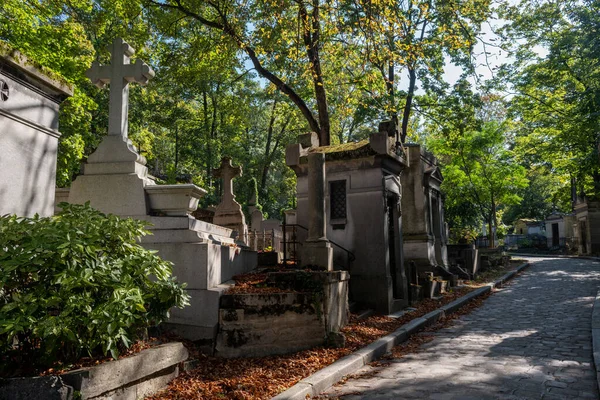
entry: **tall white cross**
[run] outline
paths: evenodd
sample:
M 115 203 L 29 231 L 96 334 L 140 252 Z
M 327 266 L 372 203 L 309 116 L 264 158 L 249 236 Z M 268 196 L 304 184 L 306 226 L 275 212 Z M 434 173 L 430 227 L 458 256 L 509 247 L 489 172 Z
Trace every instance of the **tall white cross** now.
M 131 46 L 120 38 L 116 38 L 113 42 L 109 49 L 111 53 L 111 65 L 101 65 L 97 62 L 93 62 L 91 68 L 86 71 L 86 75 L 97 87 L 101 88 L 110 82 L 109 113 L 109 122 L 108 135 L 120 135 L 124 140 L 127 140 L 128 128 L 128 98 L 129 92 L 128 83 L 135 82 L 144 85 L 154 77 L 155 73 L 149 66 L 139 59 L 136 60 L 135 64 L 130 64 L 130 57 L 134 55 L 135 51 Z

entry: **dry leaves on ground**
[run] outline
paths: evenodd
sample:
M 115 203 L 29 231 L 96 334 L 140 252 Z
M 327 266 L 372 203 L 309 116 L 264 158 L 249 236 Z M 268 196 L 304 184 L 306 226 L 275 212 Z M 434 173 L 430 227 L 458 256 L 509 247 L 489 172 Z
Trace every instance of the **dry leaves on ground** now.
M 415 311 L 408 312 L 399 318 L 392 318 L 384 316 L 372 316 L 359 321 L 353 314 L 349 323 L 343 330 L 346 336 L 346 347 L 338 349 L 317 348 L 287 355 L 244 359 L 223 359 L 199 354 L 196 349 L 191 349 L 191 353 L 199 359 L 199 367 L 183 374 L 170 383 L 167 389 L 147 399 L 150 400 L 215 399 L 269 399 L 317 371 L 331 364 L 338 359 L 392 332 L 413 319 L 424 315 L 465 295 L 481 285 L 475 284 L 453 290 L 438 300 L 430 299 L 424 300 L 417 306 Z M 440 320 L 420 334 L 411 336 L 409 340 L 395 347 L 389 357 L 398 358 L 412 352 L 418 351 L 421 345 L 433 339 L 430 333 L 448 325 L 455 319 L 479 307 L 490 294 L 486 294 L 472 301 L 454 313 Z M 508 268 L 497 272 L 501 275 L 515 268 L 519 264 L 513 263 Z M 259 277 L 249 276 L 247 288 L 258 281 Z
M 196 399 L 268 399 L 288 388 L 304 378 L 358 349 L 387 334 L 413 319 L 432 311 L 468 293 L 473 288 L 463 288 L 452 291 L 439 300 L 428 299 L 420 303 L 416 310 L 408 313 L 397 319 L 384 316 L 372 316 L 360 321 L 352 315 L 350 322 L 343 330 L 346 335 L 346 347 L 338 349 L 317 348 L 288 355 L 241 359 L 224 359 L 198 354 L 199 367 L 181 375 L 172 382 L 165 391 L 149 398 L 153 400 Z

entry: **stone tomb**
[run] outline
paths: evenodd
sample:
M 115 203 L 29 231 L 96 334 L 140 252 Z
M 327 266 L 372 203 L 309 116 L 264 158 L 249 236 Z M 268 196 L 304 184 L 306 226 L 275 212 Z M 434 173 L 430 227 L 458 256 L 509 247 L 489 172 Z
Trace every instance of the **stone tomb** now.
M 571 248 L 573 245 L 574 233 L 573 228 L 575 221 L 574 214 L 567 214 L 556 212 L 552 212 L 544 221 L 548 248 L 567 247 Z
M 600 200 L 594 199 L 590 199 L 586 197 L 579 197 L 576 202 L 574 208 L 575 213 L 574 234 L 578 241 L 578 255 L 600 255 Z
M 0 168 L 3 178 L 0 182 L 0 215 L 11 214 L 30 217 L 37 213 L 42 216 L 53 215 L 56 178 L 56 164 L 58 140 L 60 136 L 58 128 L 60 102 L 73 94 L 72 87 L 59 77 L 42 67 L 37 66 L 17 51 L 10 49 L 0 42 Z
M 445 270 L 448 265 L 447 256 L 447 228 L 444 217 L 443 200 L 440 189 L 443 179 L 435 158 L 432 154 L 425 152 L 418 144 L 406 144 L 409 160 L 409 167 L 403 172 L 401 180 L 404 193 L 402 198 L 404 251 L 405 263 L 415 262 L 417 273 L 428 272 L 440 273 L 438 266 Z
M 134 53 L 133 49 L 120 39 L 116 39 L 111 47 L 112 65 L 100 66 L 96 62 L 88 72 L 88 76 L 97 86 L 111 85 L 109 112 L 109 132 L 94 153 L 90 155 L 83 168 L 83 174 L 77 177 L 70 189 L 61 190 L 61 198 L 79 204 L 89 201 L 92 206 L 103 212 L 149 221 L 153 235 L 142 238 L 141 243 L 146 248 L 158 250 L 160 256 L 174 263 L 174 274 L 180 282 L 187 282 L 187 291 L 191 296 L 191 305 L 183 310 L 173 309 L 168 324 L 182 336 L 192 340 L 204 340 L 208 343 L 214 343 L 218 327 L 219 299 L 233 275 L 249 271 L 256 267 L 256 253 L 237 244 L 232 229 L 197 220 L 190 214 L 197 209 L 199 198 L 205 194 L 204 190 L 192 184 L 172 185 L 156 185 L 145 165 L 146 161 L 137 151 L 127 136 L 128 83 L 133 82 L 144 84 L 154 75 L 151 69 L 139 60 L 134 64 L 130 64 L 130 58 Z
M 309 155 L 320 152 L 325 156 L 324 219 L 326 238 L 332 245 L 334 270 L 349 270 L 351 276 L 349 290 L 351 300 L 360 304 L 388 314 L 403 308 L 408 304 L 407 282 L 403 262 L 402 239 L 402 215 L 400 205 L 402 194 L 400 175 L 407 166 L 403 151 L 396 155 L 393 137 L 383 128 L 378 133 L 372 134 L 369 139 L 356 143 L 319 147 L 315 133 L 300 137 L 300 143 L 288 146 L 286 150 L 286 162 L 297 174 L 297 206 L 295 223 L 308 228 L 311 217 L 309 209 Z M 300 229 L 297 233 L 299 243 L 305 242 L 309 233 Z M 351 261 L 350 253 L 354 254 L 355 260 Z

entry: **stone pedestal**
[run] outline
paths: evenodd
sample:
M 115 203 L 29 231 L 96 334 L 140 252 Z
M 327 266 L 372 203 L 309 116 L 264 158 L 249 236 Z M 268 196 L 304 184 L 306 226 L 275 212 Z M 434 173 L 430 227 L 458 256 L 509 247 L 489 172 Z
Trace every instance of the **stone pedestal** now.
M 109 135 L 105 137 L 98 148 L 88 159 L 83 169 L 83 175 L 78 176 L 72 184 L 69 195 L 69 203 L 82 204 L 89 201 L 91 206 L 105 213 L 110 213 L 123 216 L 144 216 L 151 210 L 145 194 L 145 187 L 149 185 L 155 185 L 154 181 L 148 177 L 145 159 L 138 154 L 129 140 L 120 136 Z
M 315 242 L 305 242 L 303 245 L 301 255 L 301 263 L 302 267 L 314 266 L 317 267 L 324 268 L 329 271 L 333 270 L 333 246 L 327 241 L 317 241 Z
M 322 153 L 312 153 L 308 155 L 308 205 L 309 211 L 308 238 L 304 244 L 301 253 L 301 265 L 323 268 L 328 271 L 333 270 L 333 249 L 326 236 L 326 223 L 325 182 L 325 155 Z

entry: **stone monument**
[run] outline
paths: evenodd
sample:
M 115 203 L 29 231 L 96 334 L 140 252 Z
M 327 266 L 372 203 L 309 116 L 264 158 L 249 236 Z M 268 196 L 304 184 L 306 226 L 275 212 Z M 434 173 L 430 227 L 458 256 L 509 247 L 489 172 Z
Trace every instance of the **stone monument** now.
M 302 266 L 315 266 L 329 271 L 333 271 L 333 248 L 326 235 L 326 206 L 325 193 L 326 189 L 325 170 L 325 154 L 321 153 L 310 153 L 308 157 L 308 237 L 303 245 L 301 259 Z
M 136 216 L 146 215 L 150 210 L 150 205 L 146 199 L 145 187 L 156 184 L 147 174 L 146 161 L 137 151 L 128 137 L 128 105 L 129 83 L 146 84 L 154 75 L 153 70 L 139 59 L 135 64 L 130 64 L 130 57 L 134 55 L 134 50 L 122 39 L 116 38 L 111 47 L 111 64 L 102 66 L 95 61 L 86 74 L 95 85 L 101 88 L 110 83 L 109 122 L 108 133 L 94 153 L 88 157 L 83 172 L 73 183 L 69 195 L 69 203 L 83 203 L 89 200 L 92 206 L 106 213 L 111 213 L 119 215 Z M 195 190 L 197 197 L 203 194 L 201 190 Z
M 51 216 L 54 211 L 56 176 L 57 148 L 60 135 L 58 128 L 60 103 L 74 93 L 72 87 L 59 76 L 40 66 L 35 66 L 33 62 L 17 51 L 10 48 L 0 42 L 0 169 L 3 179 L 0 180 L 0 215 L 11 214 L 30 217 L 37 213 L 42 216 Z
M 576 199 L 574 203 L 575 221 L 573 225 L 574 230 L 574 234 L 578 240 L 577 254 L 581 255 L 600 255 L 600 200 L 586 197 L 587 196 L 581 196 Z
M 349 291 L 351 300 L 361 306 L 371 308 L 381 313 L 392 313 L 409 305 L 409 293 L 403 259 L 402 242 L 402 224 L 403 212 L 400 206 L 402 195 L 400 176 L 408 164 L 403 151 L 396 151 L 394 132 L 388 132 L 388 125 L 383 124 L 380 130 L 371 134 L 369 139 L 354 143 L 320 147 L 315 133 L 299 136 L 299 143 L 290 145 L 286 148 L 286 163 L 297 175 L 297 210 L 286 212 L 287 223 L 309 228 L 310 233 L 301 228 L 297 230 L 297 241 L 309 246 L 317 245 L 326 248 L 318 239 L 323 238 L 333 245 L 333 269 L 350 271 Z M 305 264 L 305 253 L 300 251 L 301 264 Z M 325 212 L 320 211 L 325 202 Z
M 405 261 L 414 261 L 419 272 L 436 272 L 437 265 L 445 269 L 448 265 L 447 256 L 447 234 L 444 215 L 443 199 L 440 188 L 443 178 L 433 155 L 424 151 L 419 144 L 407 144 L 409 159 L 409 167 L 402 175 L 402 185 L 406 194 L 402 199 L 402 207 L 405 217 L 403 223 L 404 249 Z
M 167 325 L 181 336 L 193 340 L 201 340 L 209 346 L 216 338 L 218 325 L 219 303 L 222 293 L 230 286 L 228 282 L 233 276 L 256 268 L 256 253 L 237 246 L 231 229 L 195 219 L 191 214 L 197 209 L 199 200 L 206 192 L 194 184 L 157 185 L 148 174 L 145 159 L 140 155 L 127 137 L 128 84 L 134 82 L 144 84 L 154 75 L 150 68 L 140 61 L 130 65 L 130 58 L 134 53 L 133 49 L 119 38 L 112 44 L 112 65 L 102 66 L 95 63 L 88 72 L 90 80 L 100 86 L 110 82 L 109 132 L 95 152 L 91 154 L 83 168 L 83 174 L 77 177 L 70 189 L 63 190 L 61 194 L 72 203 L 82 203 L 89 201 L 92 206 L 103 212 L 147 221 L 151 224 L 150 231 L 154 234 L 141 238 L 141 244 L 148 249 L 157 250 L 160 256 L 174 263 L 173 273 L 179 281 L 187 284 L 186 292 L 191 296 L 191 305 L 183 310 L 173 309 Z
M 213 175 L 222 179 L 223 192 L 221 201 L 215 210 L 215 214 L 213 220 L 214 224 L 232 229 L 235 232 L 237 232 L 237 243 L 248 246 L 248 228 L 245 221 L 245 217 L 242 211 L 241 205 L 235 200 L 235 196 L 233 192 L 233 178 L 242 176 L 242 170 L 241 166 L 233 167 L 230 157 L 223 157 L 219 168 L 213 170 Z

